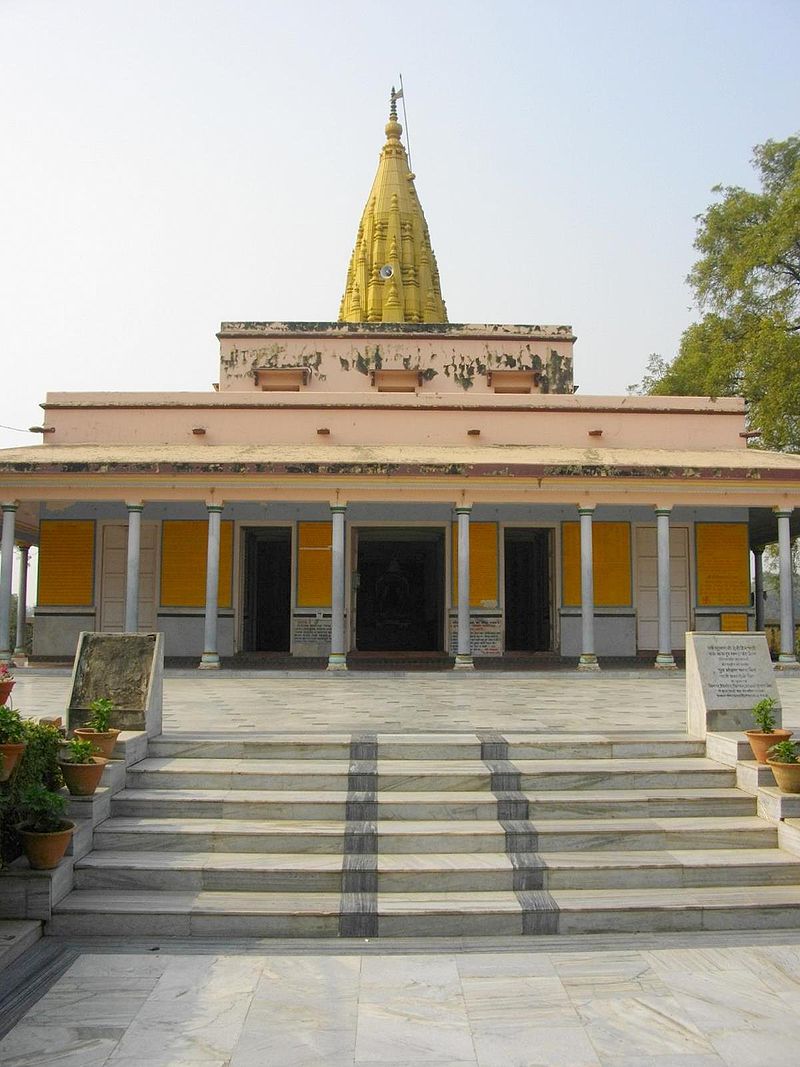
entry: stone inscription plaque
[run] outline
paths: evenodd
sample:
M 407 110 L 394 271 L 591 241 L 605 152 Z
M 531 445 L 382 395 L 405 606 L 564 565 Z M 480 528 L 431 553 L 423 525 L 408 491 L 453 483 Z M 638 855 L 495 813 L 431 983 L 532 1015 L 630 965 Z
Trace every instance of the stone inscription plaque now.
M 161 731 L 163 656 L 163 636 L 159 633 L 154 634 L 102 633 L 84 632 L 80 636 L 73 669 L 71 692 L 67 709 L 67 719 L 70 730 L 84 724 L 90 715 L 89 704 L 97 698 L 109 698 L 114 706 L 110 725 L 123 730 L 146 731 L 152 737 Z
M 689 732 L 696 736 L 704 736 L 707 731 L 737 731 L 753 727 L 751 710 L 758 701 L 771 696 L 777 703 L 776 712 L 779 726 L 781 712 L 774 672 L 765 635 L 758 633 L 688 633 L 687 639 L 686 676 Z

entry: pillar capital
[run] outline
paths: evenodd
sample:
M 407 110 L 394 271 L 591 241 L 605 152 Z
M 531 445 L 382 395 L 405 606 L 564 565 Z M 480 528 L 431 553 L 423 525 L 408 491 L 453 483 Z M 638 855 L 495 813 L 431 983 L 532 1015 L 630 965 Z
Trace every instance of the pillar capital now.
M 671 515 L 672 507 L 671 505 L 667 506 L 655 505 L 654 510 L 656 516 L 660 516 L 664 515 L 669 516 Z
M 224 509 L 224 505 L 216 503 L 210 503 L 206 502 L 206 507 L 207 511 L 211 514 L 216 513 L 221 513 Z
M 4 512 L 16 512 L 19 506 L 19 501 L 5 501 L 0 504 L 0 508 Z
M 793 507 L 779 506 L 775 506 L 773 509 L 773 513 L 779 518 L 785 517 L 786 518 L 790 518 L 793 513 L 794 509 Z
M 145 505 L 141 502 L 130 502 L 126 501 L 125 505 L 128 512 L 142 512 Z
M 457 504 L 454 508 L 455 513 L 459 515 L 463 514 L 470 515 L 472 510 L 472 505 L 462 504 Z
M 340 514 L 344 515 L 347 510 L 347 504 L 332 503 L 330 506 L 330 510 L 332 514 Z
M 595 511 L 596 505 L 578 505 L 578 511 L 579 515 L 586 515 L 593 516 Z

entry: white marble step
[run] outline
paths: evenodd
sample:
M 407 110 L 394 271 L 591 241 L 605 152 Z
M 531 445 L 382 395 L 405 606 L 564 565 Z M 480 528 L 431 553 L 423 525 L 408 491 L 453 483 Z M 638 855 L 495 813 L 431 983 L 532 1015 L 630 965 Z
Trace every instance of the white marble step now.
M 206 851 L 211 852 L 341 852 L 345 828 L 344 821 L 268 821 L 264 820 L 123 818 L 112 817 L 95 829 L 94 849 Z M 697 848 L 765 848 L 777 844 L 777 828 L 754 816 L 705 817 L 622 819 L 536 819 L 537 851 L 690 849 Z M 506 852 L 506 832 L 496 820 L 460 820 L 440 821 L 411 820 L 377 823 L 378 853 L 461 852 Z
M 200 788 L 262 790 L 296 789 L 305 790 L 347 790 L 350 763 L 344 761 L 303 759 L 299 760 L 202 759 L 180 758 L 148 758 L 128 769 L 127 783 L 130 788 Z M 701 757 L 682 757 L 654 759 L 516 760 L 513 767 L 520 772 L 521 789 L 634 789 L 731 787 L 735 785 L 735 770 Z M 377 791 L 477 791 L 490 789 L 492 778 L 489 768 L 481 760 L 400 760 L 377 759 Z
M 111 811 L 115 816 L 136 817 L 271 819 L 345 819 L 346 792 L 331 790 L 309 791 L 190 789 L 169 789 L 126 789 L 115 795 Z M 531 817 L 557 818 L 674 816 L 755 814 L 756 799 L 734 788 L 706 789 L 692 790 L 592 790 L 523 792 L 529 802 Z M 497 817 L 497 798 L 490 792 L 423 791 L 413 792 L 391 791 L 377 794 L 378 819 L 458 819 L 487 820 Z
M 351 734 L 296 734 L 231 736 L 198 734 L 190 736 L 166 733 L 149 742 L 149 756 L 156 757 L 225 758 L 244 759 L 349 759 Z M 687 739 L 684 735 L 633 734 L 567 734 L 543 736 L 539 734 L 506 734 L 510 759 L 574 759 L 702 756 L 706 753 L 704 741 Z M 381 759 L 457 759 L 480 760 L 482 744 L 476 734 L 399 734 L 381 733 L 377 736 L 378 754 Z
M 342 858 L 339 854 L 191 852 L 193 853 L 96 851 L 81 859 L 75 866 L 75 886 L 79 889 L 121 889 L 289 892 L 338 892 L 341 887 Z M 638 888 L 695 887 L 717 885 L 791 884 L 800 881 L 800 858 L 776 849 L 675 850 L 671 851 L 548 853 L 538 855 L 537 885 L 542 889 Z M 509 856 L 501 853 L 408 854 L 377 855 L 378 893 L 426 891 L 432 892 L 512 890 L 515 869 Z
M 519 897 L 513 892 L 427 893 L 385 893 L 377 897 L 378 936 L 453 936 L 633 932 L 744 929 L 796 929 L 800 924 L 800 886 L 757 885 L 742 887 L 586 890 L 555 890 L 543 903 L 543 910 L 525 913 Z M 333 893 L 169 892 L 106 890 L 75 890 L 57 906 L 46 932 L 64 936 L 131 934 L 141 936 L 241 936 L 284 937 L 337 936 L 341 897 Z

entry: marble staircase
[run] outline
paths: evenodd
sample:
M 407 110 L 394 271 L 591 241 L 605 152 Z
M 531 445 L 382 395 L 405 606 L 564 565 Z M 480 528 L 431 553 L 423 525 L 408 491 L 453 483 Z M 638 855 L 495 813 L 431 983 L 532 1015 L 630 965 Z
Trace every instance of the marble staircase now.
M 736 771 L 705 757 L 705 744 L 682 737 L 483 734 L 164 736 L 150 742 L 147 758 L 128 768 L 126 788 L 113 797 L 110 817 L 95 829 L 92 851 L 75 863 L 75 889 L 58 904 L 45 932 L 60 935 L 283 937 L 465 936 L 797 927 L 800 923 L 800 856 L 779 849 L 777 826 L 757 816 L 756 798 L 736 788 Z

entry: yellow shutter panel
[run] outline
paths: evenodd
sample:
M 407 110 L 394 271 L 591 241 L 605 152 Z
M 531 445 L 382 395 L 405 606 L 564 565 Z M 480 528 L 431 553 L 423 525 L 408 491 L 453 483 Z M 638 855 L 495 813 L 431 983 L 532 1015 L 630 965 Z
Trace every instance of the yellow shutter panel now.
M 592 532 L 594 592 L 595 607 L 616 607 L 631 606 L 632 600 L 630 524 L 623 522 L 594 522 Z M 580 525 L 574 521 L 562 525 L 562 572 L 563 604 L 569 606 L 579 606 L 581 602 L 580 547 Z
M 748 527 L 746 523 L 699 523 L 695 526 L 697 566 L 697 606 L 750 605 L 750 581 Z
M 498 600 L 497 523 L 489 522 L 470 522 L 470 607 L 496 607 Z M 452 604 L 456 607 L 458 598 L 458 534 L 457 523 L 452 525 Z
M 331 605 L 332 563 L 332 522 L 298 522 L 297 607 L 325 607 Z
M 91 606 L 94 602 L 94 554 L 95 526 L 94 521 L 77 521 L 43 520 L 40 525 L 37 603 L 43 606 Z
M 169 520 L 162 523 L 161 580 L 161 605 L 165 607 L 204 607 L 205 601 L 207 567 L 208 523 L 202 520 Z M 230 608 L 232 604 L 232 571 L 233 521 L 222 521 L 221 526 L 219 578 L 219 608 Z

